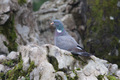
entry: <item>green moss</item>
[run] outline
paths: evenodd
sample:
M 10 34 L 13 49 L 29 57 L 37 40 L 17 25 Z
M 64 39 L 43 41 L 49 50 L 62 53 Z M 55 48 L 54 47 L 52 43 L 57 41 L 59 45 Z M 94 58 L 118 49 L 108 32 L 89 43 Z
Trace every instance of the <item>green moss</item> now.
M 96 77 L 98 78 L 97 79 L 99 80 L 103 80 L 104 76 L 105 75 L 100 75 Z
M 79 68 L 75 69 L 78 70 L 82 70 Z
M 115 78 L 117 77 L 109 75 L 108 77 L 107 75 L 108 80 L 116 80 L 120 80 Z
M 30 74 L 30 72 L 36 67 L 33 61 L 32 62 L 31 60 L 30 65 L 28 69 L 26 73 L 25 71 L 25 75 L 23 76 L 25 76 L 25 80 L 30 80 L 30 76 L 29 78 Z
M 23 59 L 19 60 L 20 62 L 13 68 L 15 69 L 9 70 L 6 74 L 7 80 L 17 80 L 20 75 L 21 77 L 24 72 L 22 69 L 23 65 L 22 66 L 23 62 L 22 60 Z
M 73 72 L 75 75 L 72 79 L 72 77 L 69 76 L 71 75 L 65 75 L 67 76 L 67 80 L 78 80 L 79 77 L 78 76 L 75 70 L 73 70 Z
M 41 0 L 37 1 L 33 1 L 33 10 L 35 11 L 39 10 L 39 9 L 42 5 L 44 2 L 49 1 L 47 0 Z
M 17 61 L 19 61 L 17 65 L 16 66 L 15 65 L 13 69 L 8 71 L 6 74 L 6 80 L 17 80 L 18 78 L 19 77 L 24 76 L 25 78 L 25 80 L 30 80 L 30 72 L 37 66 L 35 66 L 33 61 L 30 61 L 30 65 L 27 71 L 23 71 L 22 68 L 23 70 L 23 61 L 20 53 L 19 60 Z
M 18 0 L 18 2 L 21 6 L 22 5 L 28 2 L 25 0 Z
M 5 80 L 5 75 L 2 71 L 0 74 L 0 80 Z
M 114 54 L 115 49 L 118 49 L 120 53 L 119 47 L 120 47 L 119 43 L 120 33 L 120 27 L 119 29 L 120 24 L 118 23 L 120 23 L 119 16 L 120 11 L 117 6 L 118 5 L 116 5 L 118 1 L 116 0 L 109 0 L 109 3 L 108 0 L 94 0 L 90 1 L 88 0 L 88 5 L 90 5 L 90 9 L 88 13 L 87 14 L 88 19 L 87 20 L 87 26 L 86 30 L 84 34 L 85 34 L 85 36 L 83 40 L 83 43 L 85 47 L 86 51 L 90 52 L 91 53 L 95 54 L 96 57 L 97 55 L 97 57 L 106 59 L 112 63 L 117 63 L 120 67 L 119 59 L 120 55 L 118 56 L 116 56 L 116 60 Z M 110 16 L 114 17 L 114 20 L 110 20 Z M 108 56 L 109 51 L 110 52 L 113 54 L 110 56 Z
M 59 68 L 58 67 L 59 64 L 57 60 L 54 56 L 51 56 L 47 55 L 48 59 L 48 60 L 53 66 L 56 71 L 58 71 Z
M 77 60 L 81 61 L 81 58 L 79 56 L 73 55 L 73 58 Z
M 61 71 L 65 73 L 66 73 L 68 69 L 66 68 L 62 68 L 57 71 Z
M 17 46 L 19 45 L 15 42 L 17 37 L 15 30 L 14 24 L 15 26 L 14 21 L 15 21 L 14 18 L 14 14 L 12 13 L 10 13 L 10 17 L 6 23 L 4 25 L 0 26 L 0 34 L 6 35 L 5 36 L 7 39 L 9 43 L 7 44 L 5 41 L 4 43 L 6 47 L 8 47 L 9 52 L 12 51 L 17 51 Z

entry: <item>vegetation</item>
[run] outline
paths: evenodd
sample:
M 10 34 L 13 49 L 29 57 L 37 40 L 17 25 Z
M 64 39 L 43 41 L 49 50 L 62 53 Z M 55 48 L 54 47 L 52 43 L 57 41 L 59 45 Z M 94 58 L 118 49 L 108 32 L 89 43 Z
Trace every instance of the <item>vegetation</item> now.
M 18 0 L 18 2 L 21 6 L 22 5 L 25 3 L 27 3 L 27 1 L 25 0 Z
M 120 80 L 115 78 L 117 77 L 109 75 L 108 77 L 107 75 L 108 80 L 116 80 Z
M 98 57 L 106 59 L 111 62 L 113 63 L 117 63 L 119 66 L 120 68 L 120 62 L 119 64 L 120 57 L 119 59 L 120 55 L 116 56 L 116 51 L 120 52 L 120 45 L 119 41 L 120 35 L 119 29 L 120 31 L 120 20 L 119 16 L 120 11 L 118 7 L 117 8 L 117 4 L 118 0 L 94 0 L 90 1 L 88 0 L 88 5 L 90 5 L 89 8 L 87 15 L 88 16 L 87 23 L 87 28 L 85 33 L 86 35 L 84 40 L 84 44 L 85 48 L 88 52 L 90 52 L 94 54 Z M 108 55 L 108 53 L 111 53 L 111 55 Z
M 5 35 L 9 43 L 7 45 L 7 42 L 4 42 L 4 43 L 8 48 L 9 52 L 12 51 L 17 51 L 17 46 L 19 45 L 15 42 L 17 37 L 15 30 L 14 24 L 15 26 L 14 21 L 15 21 L 14 18 L 14 14 L 12 13 L 10 13 L 10 17 L 6 23 L 4 25 L 0 26 L 0 34 L 1 34 Z
M 17 77 L 21 77 L 24 76 L 25 78 L 25 80 L 30 80 L 30 72 L 37 66 L 35 66 L 33 61 L 30 61 L 30 65 L 28 69 L 26 70 L 28 71 L 23 71 L 23 61 L 21 57 L 22 57 L 20 53 L 19 58 L 18 60 L 17 60 L 4 61 L 1 63 L 7 66 L 12 67 L 13 67 L 13 68 L 5 73 L 1 72 L 3 73 L 0 73 L 0 79 L 5 80 L 16 80 L 19 78 Z M 13 64 L 14 64 L 14 65 L 13 66 Z
M 56 71 L 58 71 L 59 68 L 58 67 L 59 64 L 57 60 L 54 56 L 51 56 L 47 55 L 49 63 L 51 63 Z
M 49 1 L 47 0 L 39 0 L 37 1 L 33 1 L 33 10 L 35 11 L 39 10 L 39 9 L 44 2 Z

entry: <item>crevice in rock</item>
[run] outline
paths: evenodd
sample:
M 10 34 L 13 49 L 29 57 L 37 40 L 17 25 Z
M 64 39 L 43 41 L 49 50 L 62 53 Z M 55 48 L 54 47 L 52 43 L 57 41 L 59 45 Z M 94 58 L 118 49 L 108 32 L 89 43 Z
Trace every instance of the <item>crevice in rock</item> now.
M 48 62 L 52 64 L 55 70 L 58 71 L 59 68 L 58 67 L 59 64 L 57 60 L 54 56 L 47 55 L 48 61 Z

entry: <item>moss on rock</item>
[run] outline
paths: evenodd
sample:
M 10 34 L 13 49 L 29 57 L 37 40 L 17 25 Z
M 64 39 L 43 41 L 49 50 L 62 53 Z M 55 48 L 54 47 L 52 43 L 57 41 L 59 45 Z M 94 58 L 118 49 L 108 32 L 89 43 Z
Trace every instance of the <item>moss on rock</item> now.
M 21 6 L 22 5 L 28 2 L 25 0 L 18 0 L 18 2 Z
M 58 67 L 59 64 L 57 60 L 54 56 L 47 55 L 48 59 L 48 60 L 53 66 L 56 71 L 58 71 L 59 68 Z
M 55 76 L 56 80 L 63 80 L 63 78 L 59 75 L 57 75 Z
M 88 17 L 87 22 L 87 28 L 85 33 L 86 35 L 84 41 L 84 45 L 86 50 L 91 53 L 95 54 L 97 57 L 106 59 L 112 63 L 119 63 L 119 58 L 118 58 L 120 55 L 116 56 L 116 60 L 113 55 L 115 55 L 115 50 L 117 49 L 119 52 L 120 53 L 119 49 L 120 45 L 119 46 L 120 31 L 119 33 L 120 27 L 119 29 L 120 23 L 119 25 L 120 21 L 119 19 L 120 14 L 119 16 L 120 11 L 117 6 L 116 3 L 117 5 L 118 0 L 109 0 L 109 3 L 108 0 L 91 0 L 93 1 L 88 1 L 88 5 L 90 5 L 90 8 L 88 13 L 87 14 Z M 108 53 L 111 53 L 110 57 L 109 55 L 108 57 Z M 110 19 L 110 17 L 113 17 L 113 19 Z M 118 64 L 119 66 L 120 68 L 120 64 Z
M 75 75 L 76 76 L 72 77 L 69 75 L 65 75 L 67 76 L 67 80 L 78 80 L 79 77 L 78 76 L 75 70 L 73 70 L 73 72 Z
M 19 78 L 17 77 L 21 77 L 24 76 L 25 78 L 25 80 L 30 80 L 30 72 L 36 67 L 33 61 L 30 61 L 29 65 L 30 63 L 30 65 L 28 69 L 26 70 L 28 71 L 23 71 L 23 62 L 21 54 L 19 56 L 18 63 L 13 67 L 14 68 L 8 71 L 4 74 L 0 74 L 0 78 L 3 80 L 6 80 L 4 79 L 9 80 L 16 80 Z M 11 62 L 10 64 L 12 64 Z M 8 64 L 8 66 L 9 66 L 9 65 Z
M 99 80 L 103 80 L 104 76 L 105 75 L 100 75 L 96 77 L 98 78 L 97 79 Z
M 6 23 L 4 25 L 0 26 L 0 34 L 3 34 L 7 39 L 9 43 L 7 45 L 7 42 L 4 42 L 4 44 L 7 48 L 8 46 L 8 50 L 9 52 L 13 51 L 17 51 L 17 46 L 19 45 L 15 42 L 17 37 L 15 30 L 15 29 L 14 25 L 15 26 L 14 22 L 15 22 L 14 18 L 14 14 L 12 13 L 10 13 L 10 17 Z
M 107 76 L 108 80 L 120 80 L 115 77 L 115 76 L 109 75 Z
M 6 66 L 12 67 L 16 65 L 15 64 L 19 61 L 15 60 L 5 60 L 1 62 L 0 60 L 0 63 Z

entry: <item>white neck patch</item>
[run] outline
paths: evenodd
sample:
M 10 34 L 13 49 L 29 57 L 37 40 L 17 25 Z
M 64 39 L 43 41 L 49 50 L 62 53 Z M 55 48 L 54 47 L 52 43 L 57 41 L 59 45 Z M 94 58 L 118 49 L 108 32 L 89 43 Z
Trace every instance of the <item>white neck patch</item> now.
M 57 28 L 57 32 L 60 33 L 63 31 L 58 29 Z

